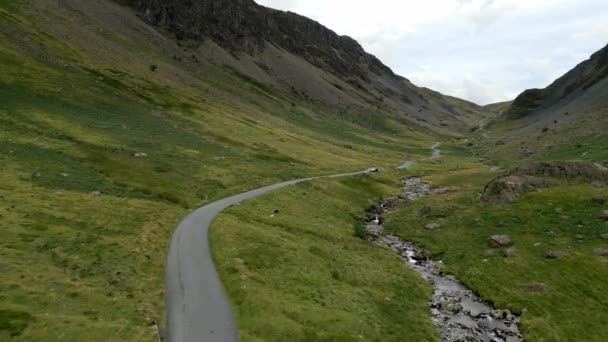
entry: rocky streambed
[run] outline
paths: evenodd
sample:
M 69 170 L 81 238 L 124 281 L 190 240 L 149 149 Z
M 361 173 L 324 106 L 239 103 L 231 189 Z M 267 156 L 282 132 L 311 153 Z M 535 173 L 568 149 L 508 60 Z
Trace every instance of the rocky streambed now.
M 399 204 L 415 200 L 424 196 L 441 191 L 424 182 L 419 177 L 410 177 L 402 180 L 402 193 L 397 197 L 382 199 L 367 210 L 366 215 L 366 229 L 368 237 L 377 244 L 389 248 L 403 258 L 406 264 L 425 278 L 434 288 L 433 295 L 429 304 L 431 317 L 440 330 L 443 341 L 519 342 L 523 340 L 518 330 L 519 317 L 506 310 L 497 309 L 477 296 L 452 276 L 443 274 L 443 262 L 431 260 L 431 254 L 423 248 L 392 235 L 385 235 L 383 229 L 383 215 Z

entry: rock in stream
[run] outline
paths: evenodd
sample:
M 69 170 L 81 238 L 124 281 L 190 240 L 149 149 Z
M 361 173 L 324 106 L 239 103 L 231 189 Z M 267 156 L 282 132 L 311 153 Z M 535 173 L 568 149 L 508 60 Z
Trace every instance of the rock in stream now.
M 366 214 L 366 230 L 370 239 L 379 245 L 389 248 L 400 256 L 408 266 L 415 270 L 433 286 L 434 292 L 429 305 L 431 317 L 440 330 L 442 341 L 518 342 L 523 340 L 518 330 L 519 317 L 506 310 L 495 309 L 491 305 L 477 296 L 452 276 L 443 274 L 443 261 L 432 261 L 430 253 L 419 246 L 410 242 L 404 241 L 394 235 L 385 235 L 383 229 L 383 214 L 389 211 L 400 203 L 406 203 L 439 191 L 418 177 L 409 177 L 402 180 L 403 189 L 401 194 L 397 197 L 383 199 L 369 208 Z

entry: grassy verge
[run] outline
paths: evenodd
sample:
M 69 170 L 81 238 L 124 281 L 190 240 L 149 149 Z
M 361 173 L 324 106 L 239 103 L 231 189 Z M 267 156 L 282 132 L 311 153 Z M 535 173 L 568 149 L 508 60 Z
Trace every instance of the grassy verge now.
M 42 189 L 26 181 L 17 181 L 5 175 L 5 168 L 0 182 L 0 226 L 3 236 L 0 246 L 2 278 L 0 285 L 0 341 L 12 337 L 18 340 L 72 341 L 81 340 L 150 340 L 155 332 L 148 326 L 155 320 L 160 323 L 163 318 L 163 284 L 165 250 L 172 226 L 182 213 L 182 209 L 173 205 L 142 199 L 101 196 L 97 197 L 75 191 L 63 191 L 61 195 L 52 190 Z
M 428 314 L 428 300 L 432 290 L 415 272 L 407 268 L 400 259 L 391 252 L 354 237 L 353 224 L 362 217 L 364 208 L 383 194 L 398 192 L 397 183 L 382 176 L 360 176 L 337 180 L 321 180 L 298 185 L 260 197 L 229 209 L 218 217 L 212 228 L 211 235 L 214 256 L 222 279 L 229 293 L 238 323 L 240 336 L 243 341 L 353 341 L 357 340 L 380 341 L 401 341 L 405 338 L 414 341 L 438 341 L 438 333 Z M 271 216 L 276 209 L 278 214 Z

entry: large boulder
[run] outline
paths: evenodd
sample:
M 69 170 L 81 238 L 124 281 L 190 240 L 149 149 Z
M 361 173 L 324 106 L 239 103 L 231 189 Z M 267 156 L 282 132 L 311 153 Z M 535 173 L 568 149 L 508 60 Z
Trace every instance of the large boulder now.
M 511 176 L 503 176 L 496 178 L 489 183 L 485 188 L 481 198 L 483 202 L 489 203 L 495 205 L 501 205 L 515 202 L 518 197 L 522 194 L 540 189 L 552 185 L 557 185 L 557 182 L 545 179 L 540 179 L 535 177 L 510 175 Z

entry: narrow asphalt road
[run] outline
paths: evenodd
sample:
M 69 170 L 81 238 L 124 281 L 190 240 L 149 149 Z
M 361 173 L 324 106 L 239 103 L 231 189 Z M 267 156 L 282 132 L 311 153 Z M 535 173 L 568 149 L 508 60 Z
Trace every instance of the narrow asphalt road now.
M 358 175 L 372 172 L 372 168 L 364 171 L 319 177 L 314 177 L 284 182 L 264 187 L 233 196 L 211 203 L 192 212 L 179 223 L 172 238 L 167 259 L 166 274 L 166 301 L 167 327 L 166 336 L 170 342 L 222 342 L 238 340 L 236 324 L 232 314 L 230 304 L 213 262 L 208 239 L 208 233 L 212 220 L 223 210 L 240 202 L 280 188 L 306 181 L 322 178 L 333 178 Z
M 441 143 L 437 142 L 432 146 L 430 148 L 432 151 L 432 156 L 428 158 L 422 159 L 425 160 L 432 159 L 436 159 L 440 158 L 441 154 L 441 152 L 439 149 Z M 405 162 L 401 165 L 397 167 L 397 169 L 402 170 L 408 169 L 417 161 L 415 160 L 411 160 Z

